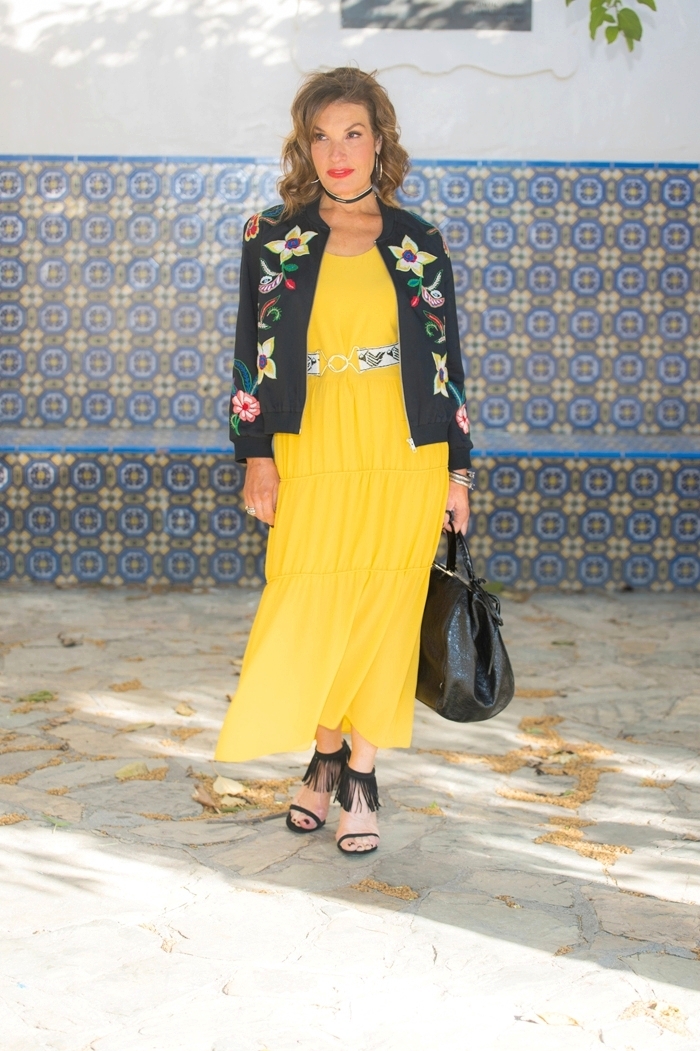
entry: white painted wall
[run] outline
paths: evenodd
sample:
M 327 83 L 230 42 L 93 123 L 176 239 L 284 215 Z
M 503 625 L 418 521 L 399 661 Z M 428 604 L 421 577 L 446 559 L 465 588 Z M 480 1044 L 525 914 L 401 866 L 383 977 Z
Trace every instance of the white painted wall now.
M 6 154 L 212 155 L 275 156 L 288 128 L 288 105 L 302 73 L 319 66 L 356 62 L 364 68 L 378 68 L 399 112 L 405 143 L 415 157 L 649 161 L 700 161 L 700 0 L 658 0 L 658 14 L 638 8 L 646 29 L 642 44 L 630 56 L 621 40 L 613 48 L 587 37 L 587 0 L 535 0 L 533 33 L 384 31 L 341 31 L 338 0 L 0 0 L 0 152 Z

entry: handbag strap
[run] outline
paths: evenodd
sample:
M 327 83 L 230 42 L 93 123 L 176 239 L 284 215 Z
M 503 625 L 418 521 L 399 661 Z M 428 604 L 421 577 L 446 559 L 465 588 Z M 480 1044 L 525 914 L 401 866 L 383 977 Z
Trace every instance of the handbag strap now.
M 501 616 L 500 599 L 494 594 L 485 589 L 486 579 L 477 577 L 465 537 L 461 532 L 455 530 L 451 521 L 447 533 L 447 553 L 446 568 L 448 572 L 455 573 L 457 569 L 457 557 L 459 553 L 463 569 L 465 581 L 471 590 L 478 595 L 494 619 L 497 625 L 501 626 L 503 622 Z

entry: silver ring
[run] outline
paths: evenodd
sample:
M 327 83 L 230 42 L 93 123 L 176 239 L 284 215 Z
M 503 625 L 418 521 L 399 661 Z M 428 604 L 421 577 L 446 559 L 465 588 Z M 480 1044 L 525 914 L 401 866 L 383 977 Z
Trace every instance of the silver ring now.
M 245 509 L 246 513 L 252 516 L 256 516 L 256 511 L 254 507 L 246 506 Z

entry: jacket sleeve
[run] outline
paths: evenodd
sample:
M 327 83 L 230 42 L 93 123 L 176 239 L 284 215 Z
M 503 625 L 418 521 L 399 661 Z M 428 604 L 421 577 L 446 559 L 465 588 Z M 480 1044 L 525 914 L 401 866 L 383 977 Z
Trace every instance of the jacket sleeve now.
M 450 470 L 457 470 L 471 467 L 470 451 L 473 446 L 469 432 L 469 426 L 464 389 L 464 373 L 461 352 L 452 266 L 448 256 L 446 258 L 444 279 L 447 362 L 449 378 L 461 399 L 461 403 L 457 407 L 448 427 L 448 438 L 449 452 L 448 465 Z
M 259 245 L 256 237 L 248 241 L 243 239 L 240 275 L 239 303 L 236 327 L 233 378 L 229 415 L 229 436 L 235 447 L 235 457 L 238 462 L 245 463 L 249 457 L 272 457 L 272 436 L 264 433 L 263 422 L 257 397 L 257 326 L 259 263 Z

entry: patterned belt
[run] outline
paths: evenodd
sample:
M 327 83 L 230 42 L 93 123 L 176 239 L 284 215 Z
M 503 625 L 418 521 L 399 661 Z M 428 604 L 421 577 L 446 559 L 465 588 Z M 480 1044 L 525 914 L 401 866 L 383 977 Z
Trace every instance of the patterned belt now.
M 307 374 L 311 376 L 321 376 L 328 369 L 336 373 L 343 373 L 349 366 L 359 373 L 378 368 L 382 368 L 396 364 L 400 362 L 399 343 L 371 348 L 354 347 L 349 355 L 335 354 L 328 356 L 321 351 L 312 352 L 307 355 Z

